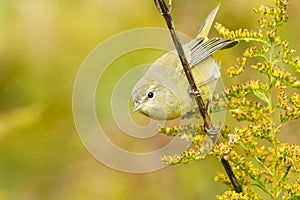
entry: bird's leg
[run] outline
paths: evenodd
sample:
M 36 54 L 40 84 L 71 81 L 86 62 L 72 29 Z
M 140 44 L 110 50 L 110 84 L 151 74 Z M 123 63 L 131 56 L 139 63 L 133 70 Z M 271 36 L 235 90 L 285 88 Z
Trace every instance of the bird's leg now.
M 218 79 L 219 78 L 214 77 L 216 76 L 212 76 L 210 77 L 204 81 L 197 84 L 198 90 L 200 91 L 195 91 L 190 88 L 189 93 L 191 95 L 197 97 L 197 96 L 201 96 L 205 95 L 205 92 L 200 89 L 199 88 L 208 84 L 209 83 L 210 83 Z M 210 109 L 210 104 L 209 107 Z
M 205 92 L 199 89 L 198 90 L 194 90 L 190 88 L 189 89 L 188 93 L 192 96 L 197 97 L 197 96 L 201 96 L 205 95 Z
M 221 128 L 219 126 L 212 124 L 213 125 L 209 128 L 211 129 L 206 130 L 208 131 L 208 136 L 212 139 L 215 144 L 218 143 L 218 136 L 221 131 Z

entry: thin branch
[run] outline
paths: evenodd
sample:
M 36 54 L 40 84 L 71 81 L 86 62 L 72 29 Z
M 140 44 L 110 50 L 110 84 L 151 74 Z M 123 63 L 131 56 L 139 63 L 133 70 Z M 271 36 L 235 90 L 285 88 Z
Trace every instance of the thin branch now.
M 235 176 L 235 175 L 227 159 L 223 158 L 222 157 L 221 161 L 226 172 L 229 178 L 234 189 L 237 193 L 241 193 L 242 192 L 242 188 L 238 182 L 236 177 Z
M 178 36 L 170 13 L 170 9 L 167 6 L 164 0 L 153 0 L 158 10 L 163 16 L 167 24 L 169 30 L 176 49 L 181 62 L 188 81 L 202 117 L 204 121 L 205 130 L 208 136 L 212 139 L 215 144 L 220 143 L 217 136 L 220 131 L 220 127 L 214 127 L 212 123 L 204 102 L 200 92 L 196 84 L 192 73 L 190 69 L 191 69 Z M 227 159 L 223 158 L 222 157 L 221 161 L 230 180 L 232 184 L 235 191 L 238 192 L 242 192 L 242 189 L 237 180 Z M 169 5 L 171 9 L 171 0 L 169 0 Z

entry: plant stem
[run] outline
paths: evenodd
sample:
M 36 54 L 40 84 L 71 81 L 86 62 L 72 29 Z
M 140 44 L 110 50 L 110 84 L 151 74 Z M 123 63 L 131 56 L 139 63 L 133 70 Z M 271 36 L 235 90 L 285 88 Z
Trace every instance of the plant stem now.
M 269 58 L 269 62 L 271 65 L 271 67 L 269 71 L 269 84 L 270 88 L 268 93 L 269 107 L 269 121 L 271 129 L 269 130 L 271 131 L 270 133 L 272 138 L 273 148 L 275 152 L 275 157 L 277 153 L 277 144 L 276 137 L 274 129 L 274 119 L 273 100 L 272 79 L 271 72 L 272 74 L 272 69 L 274 66 L 273 59 L 274 55 L 274 45 L 273 43 L 270 47 Z M 274 200 L 278 199 L 277 198 L 277 189 L 278 184 L 277 179 L 277 159 L 274 159 L 272 167 L 273 181 L 272 191 L 273 195 L 272 195 Z

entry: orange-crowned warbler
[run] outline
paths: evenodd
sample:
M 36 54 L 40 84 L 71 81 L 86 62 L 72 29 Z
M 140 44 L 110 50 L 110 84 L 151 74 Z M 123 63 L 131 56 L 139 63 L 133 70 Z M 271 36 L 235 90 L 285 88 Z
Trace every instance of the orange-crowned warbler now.
M 197 107 L 194 98 L 191 94 L 190 90 L 190 86 L 187 80 L 179 58 L 175 51 L 170 51 L 155 61 L 150 67 L 144 76 L 137 82 L 132 91 L 132 98 L 134 105 L 134 111 L 139 111 L 153 119 L 162 120 L 166 119 L 168 120 L 180 117 Z M 208 39 L 207 36 L 219 8 L 219 4 L 207 17 L 200 29 L 196 38 L 183 46 L 186 55 L 191 68 L 194 79 L 202 94 L 202 98 L 206 101 L 210 99 L 215 88 L 217 80 L 220 76 L 219 66 L 213 59 L 211 55 L 218 50 L 234 46 L 238 42 L 219 38 Z

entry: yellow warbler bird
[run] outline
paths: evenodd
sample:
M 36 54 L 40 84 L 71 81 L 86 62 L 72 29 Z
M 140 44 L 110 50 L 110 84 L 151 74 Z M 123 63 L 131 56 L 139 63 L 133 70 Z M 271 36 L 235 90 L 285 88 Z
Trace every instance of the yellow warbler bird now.
M 132 98 L 134 105 L 134 112 L 139 111 L 151 118 L 159 120 L 167 119 L 168 120 L 178 118 L 195 109 L 197 105 L 190 91 L 190 86 L 186 78 L 179 58 L 175 51 L 170 51 L 155 61 L 150 67 L 144 76 L 137 82 L 132 91 Z M 202 98 L 206 101 L 210 99 L 216 85 L 217 81 L 220 76 L 219 66 L 213 59 L 211 55 L 218 50 L 232 47 L 238 43 L 235 41 L 216 38 L 208 39 L 207 36 L 220 5 L 220 3 L 207 17 L 200 29 L 196 38 L 183 46 L 186 55 L 191 68 L 194 79 L 202 94 Z

